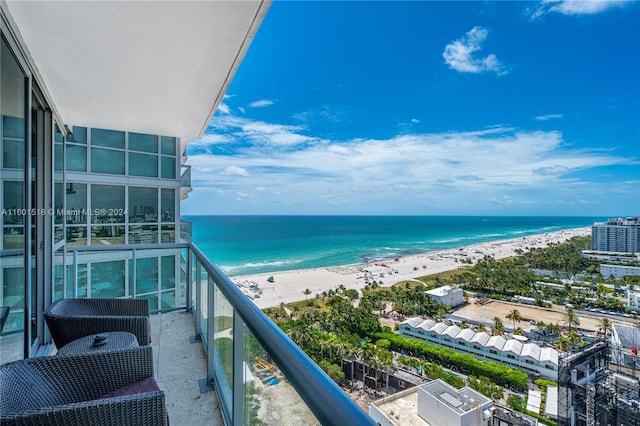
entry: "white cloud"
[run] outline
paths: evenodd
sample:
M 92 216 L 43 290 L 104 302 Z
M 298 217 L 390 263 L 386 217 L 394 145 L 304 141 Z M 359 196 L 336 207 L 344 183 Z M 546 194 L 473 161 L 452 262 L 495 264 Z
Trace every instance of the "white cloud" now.
M 261 108 L 273 105 L 274 101 L 266 99 L 262 99 L 260 100 L 254 101 L 249 104 L 250 107 L 255 108 Z
M 466 132 L 451 132 L 436 134 L 405 134 L 387 139 L 356 138 L 343 141 L 333 141 L 307 136 L 303 127 L 257 121 L 225 116 L 213 121 L 210 131 L 218 131 L 216 123 L 224 128 L 228 143 L 219 149 L 224 155 L 210 151 L 189 153 L 194 191 L 189 196 L 203 205 L 223 205 L 231 210 L 236 200 L 251 199 L 257 213 L 322 213 L 333 214 L 344 212 L 383 214 L 431 214 L 435 212 L 466 212 L 465 207 L 477 213 L 482 206 L 508 205 L 522 214 L 538 212 L 530 209 L 578 200 L 577 191 L 586 199 L 593 198 L 593 183 L 579 178 L 581 171 L 601 167 L 638 164 L 638 159 L 616 156 L 611 151 L 569 149 L 558 131 L 529 131 L 504 127 L 495 127 Z M 218 195 L 199 198 L 199 190 L 213 187 L 221 191 Z M 238 206 L 238 213 L 246 212 L 246 206 Z M 407 210 L 398 211 L 399 206 L 407 206 Z
M 532 19 L 538 18 L 545 14 L 553 12 L 568 15 L 592 15 L 604 12 L 614 8 L 622 7 L 633 2 L 633 0 L 543 0 L 539 6 L 530 12 Z
M 222 171 L 222 174 L 226 175 L 243 176 L 249 176 L 249 174 L 244 168 L 235 166 L 229 166 Z
M 420 123 L 420 120 L 415 118 L 412 118 L 411 121 L 411 123 L 415 124 Z
M 221 102 L 218 107 L 216 112 L 217 112 L 224 115 L 229 115 L 231 112 L 227 104 Z
M 547 114 L 545 115 L 536 116 L 535 119 L 535 120 L 540 121 L 547 121 L 553 119 L 558 119 L 563 117 L 563 115 L 561 114 Z
M 446 63 L 453 69 L 460 72 L 467 73 L 495 72 L 499 75 L 504 75 L 508 72 L 502 64 L 497 58 L 495 54 L 490 54 L 483 58 L 478 58 L 474 57 L 474 53 L 481 50 L 481 45 L 488 36 L 488 30 L 482 27 L 476 26 L 466 33 L 463 37 L 452 42 L 446 45 L 443 54 Z
M 245 108 L 241 107 L 238 107 L 238 109 L 241 113 L 245 114 L 246 112 Z

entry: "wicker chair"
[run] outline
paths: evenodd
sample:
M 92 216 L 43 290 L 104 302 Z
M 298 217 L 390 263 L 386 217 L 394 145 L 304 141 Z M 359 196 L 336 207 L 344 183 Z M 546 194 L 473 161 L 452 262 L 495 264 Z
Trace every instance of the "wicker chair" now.
M 59 349 L 72 341 L 89 335 L 113 331 L 126 331 L 135 335 L 140 345 L 148 345 L 151 341 L 148 301 L 143 299 L 62 299 L 54 302 L 44 311 L 44 316 L 55 345 Z
M 164 393 L 160 391 L 153 377 L 153 363 L 151 346 L 143 346 L 124 350 L 65 356 L 36 357 L 0 365 L 0 422 L 3 426 L 16 425 L 115 425 L 145 426 L 150 425 L 168 425 Z

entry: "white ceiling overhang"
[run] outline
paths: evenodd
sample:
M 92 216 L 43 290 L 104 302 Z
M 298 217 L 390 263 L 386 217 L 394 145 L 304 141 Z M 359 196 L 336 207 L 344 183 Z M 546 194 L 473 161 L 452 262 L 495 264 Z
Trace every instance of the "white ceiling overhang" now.
M 6 3 L 47 94 L 64 124 L 124 130 L 191 138 L 201 137 L 245 54 L 269 7 L 271 1 L 10 1 Z

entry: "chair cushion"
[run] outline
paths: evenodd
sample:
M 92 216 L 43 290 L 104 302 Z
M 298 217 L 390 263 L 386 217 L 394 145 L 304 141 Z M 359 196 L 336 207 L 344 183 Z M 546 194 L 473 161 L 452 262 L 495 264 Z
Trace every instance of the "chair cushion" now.
M 98 399 L 103 399 L 121 396 L 138 394 L 147 392 L 160 391 L 159 386 L 154 377 L 149 377 L 134 383 L 132 383 L 123 387 L 107 393 L 99 397 Z
M 120 396 L 132 395 L 139 394 L 147 392 L 160 391 L 159 385 L 158 384 L 154 377 L 149 377 L 144 379 L 137 382 L 132 383 L 123 387 L 107 393 L 97 399 L 105 399 Z M 169 415 L 167 412 L 166 418 L 167 422 L 167 426 L 170 426 Z

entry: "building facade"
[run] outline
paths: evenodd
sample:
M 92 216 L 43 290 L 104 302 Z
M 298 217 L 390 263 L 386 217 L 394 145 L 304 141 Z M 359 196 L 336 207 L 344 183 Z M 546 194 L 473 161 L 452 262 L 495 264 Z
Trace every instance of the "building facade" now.
M 555 349 L 500 336 L 491 336 L 484 332 L 476 332 L 471 329 L 462 329 L 455 325 L 448 325 L 441 322 L 437 323 L 430 319 L 415 317 L 401 322 L 399 332 L 405 337 L 421 340 L 428 343 L 449 348 L 459 352 L 467 353 L 480 359 L 501 364 L 552 380 L 557 380 L 558 370 L 558 353 Z
M 447 305 L 451 307 L 456 307 L 463 304 L 464 300 L 462 288 L 457 287 L 453 286 L 443 286 L 431 290 L 425 291 L 424 295 L 431 298 L 440 303 Z
M 639 247 L 640 235 L 640 216 L 636 217 L 620 218 L 612 218 L 605 222 L 594 223 L 591 234 L 592 240 L 592 250 L 610 252 L 615 252 L 636 253 L 640 251 Z

